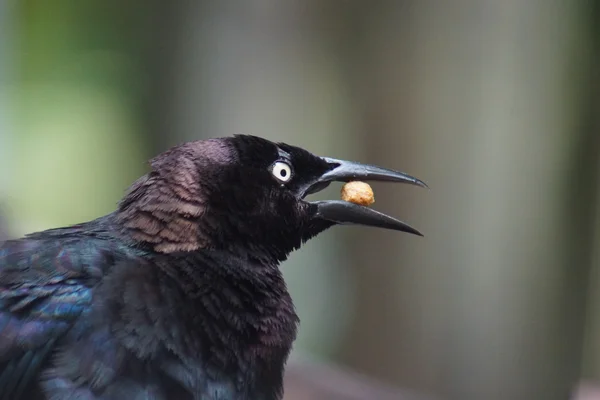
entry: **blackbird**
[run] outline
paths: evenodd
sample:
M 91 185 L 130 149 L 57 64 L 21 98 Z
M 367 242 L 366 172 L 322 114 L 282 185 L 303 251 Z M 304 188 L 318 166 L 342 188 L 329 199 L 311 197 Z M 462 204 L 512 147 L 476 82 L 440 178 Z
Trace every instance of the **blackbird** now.
M 281 400 L 284 368 L 295 338 L 299 321 L 278 265 L 304 242 L 336 224 L 358 224 L 420 234 L 417 230 L 394 218 L 363 206 L 343 201 L 305 201 L 305 197 L 326 187 L 331 181 L 371 180 L 401 182 L 427 187 L 422 181 L 406 174 L 375 166 L 317 156 L 301 148 L 245 134 L 180 144 L 150 160 L 150 172 L 133 183 L 113 213 L 85 223 L 43 231 L 0 243 L 0 400 L 115 400 Z

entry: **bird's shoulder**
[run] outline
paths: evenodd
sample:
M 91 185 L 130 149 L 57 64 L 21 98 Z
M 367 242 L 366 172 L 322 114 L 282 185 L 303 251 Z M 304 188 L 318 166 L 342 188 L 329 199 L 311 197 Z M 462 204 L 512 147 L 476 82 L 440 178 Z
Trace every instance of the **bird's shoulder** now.
M 74 235 L 57 237 L 32 236 L 0 243 L 0 285 L 4 291 L 9 288 L 25 288 L 43 285 L 53 285 L 78 281 L 92 285 L 98 281 L 115 262 L 120 247 L 117 243 L 97 238 Z
M 60 234 L 56 232 L 42 233 L 0 243 L 0 338 L 0 398 L 18 398 L 38 372 L 57 343 L 92 302 L 93 289 L 115 262 L 115 245 L 103 239 L 66 231 Z

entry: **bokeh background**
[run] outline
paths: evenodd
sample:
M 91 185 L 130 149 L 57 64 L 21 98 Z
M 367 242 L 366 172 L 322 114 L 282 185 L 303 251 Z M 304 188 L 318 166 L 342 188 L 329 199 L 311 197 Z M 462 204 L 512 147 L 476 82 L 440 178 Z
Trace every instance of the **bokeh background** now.
M 593 385 L 600 377 L 600 1 L 596 0 L 380 0 L 368 2 L 353 0 L 206 0 L 161 2 L 157 0 L 0 0 L 0 227 L 7 236 L 88 220 L 112 211 L 128 185 L 147 170 L 146 160 L 169 146 L 188 140 L 247 133 L 302 146 L 318 154 L 373 163 L 405 171 L 426 181 L 432 189 L 374 183 L 377 209 L 397 216 L 424 231 L 425 238 L 365 228 L 333 228 L 297 252 L 282 266 L 303 323 L 291 363 L 286 399 L 351 399 L 554 400 L 571 398 L 581 381 Z M 338 198 L 339 186 L 334 186 L 317 197 Z

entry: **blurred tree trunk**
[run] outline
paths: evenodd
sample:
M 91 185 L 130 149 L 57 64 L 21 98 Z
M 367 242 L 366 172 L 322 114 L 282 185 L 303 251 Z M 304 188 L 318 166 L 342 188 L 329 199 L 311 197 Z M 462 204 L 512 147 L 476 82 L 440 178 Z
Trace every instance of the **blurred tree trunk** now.
M 364 30 L 363 65 L 352 98 L 363 99 L 364 142 L 370 152 L 368 160 L 411 172 L 430 183 L 431 191 L 376 185 L 379 209 L 393 212 L 424 230 L 426 238 L 404 237 L 377 230 L 361 236 L 354 246 L 359 286 L 359 308 L 342 358 L 363 371 L 417 388 L 431 388 L 453 400 L 566 399 L 579 377 L 587 273 L 591 243 L 588 238 L 596 175 L 588 169 L 595 157 L 591 132 L 582 123 L 586 89 L 593 71 L 583 50 L 589 42 L 590 24 L 584 2 L 526 1 L 489 2 L 476 0 L 386 2 L 377 12 L 371 11 Z
M 600 186 L 597 185 L 595 219 L 595 229 L 592 235 L 594 245 L 592 269 L 589 279 L 589 287 L 586 339 L 583 351 L 584 359 L 583 377 L 593 381 L 600 386 Z M 588 109 L 590 125 L 590 135 L 595 138 L 594 143 L 589 146 L 597 152 L 595 170 L 597 174 L 596 183 L 600 174 L 600 76 L 597 72 L 600 68 L 600 1 L 591 2 L 594 6 L 590 15 L 593 20 L 594 31 L 592 36 L 595 40 L 590 47 L 592 51 L 592 62 L 590 68 L 595 71 L 594 80 L 590 87 L 590 105 Z M 594 393 L 587 396 L 595 395 L 600 399 L 600 392 L 596 386 Z

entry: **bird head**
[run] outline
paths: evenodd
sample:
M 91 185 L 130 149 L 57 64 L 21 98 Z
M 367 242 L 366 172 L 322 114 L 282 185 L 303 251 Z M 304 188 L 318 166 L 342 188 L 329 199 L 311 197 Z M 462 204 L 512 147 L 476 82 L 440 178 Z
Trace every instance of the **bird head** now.
M 220 249 L 243 255 L 280 261 L 306 241 L 334 225 L 355 224 L 395 230 L 421 235 L 416 229 L 401 221 L 367 207 L 340 200 L 320 201 L 308 201 L 306 197 L 325 188 L 333 181 L 345 182 L 357 180 L 401 182 L 426 187 L 422 181 L 404 173 L 371 165 L 318 156 L 298 147 L 247 135 L 190 142 L 177 146 L 151 160 L 152 171 L 133 184 L 125 198 L 121 201 L 117 215 L 124 228 L 132 238 L 158 252 L 167 253 L 194 251 L 201 249 Z

